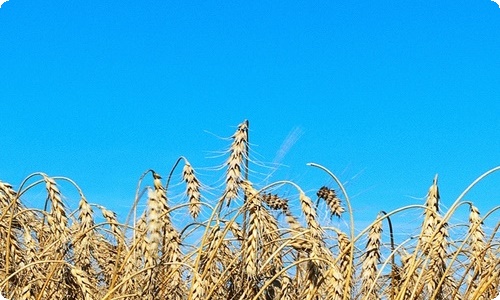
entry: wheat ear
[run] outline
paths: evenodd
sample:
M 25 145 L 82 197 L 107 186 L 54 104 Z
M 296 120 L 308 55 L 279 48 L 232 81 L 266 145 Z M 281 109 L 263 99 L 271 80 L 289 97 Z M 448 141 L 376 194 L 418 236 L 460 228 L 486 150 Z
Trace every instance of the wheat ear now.
M 361 293 L 364 295 L 362 299 L 369 300 L 374 300 L 379 299 L 378 292 L 378 288 L 376 287 L 377 267 L 380 262 L 380 249 L 381 243 L 382 221 L 378 219 L 371 227 L 369 231 L 367 244 L 366 244 L 364 257 L 363 258 L 361 275 L 362 279 Z
M 192 217 L 196 219 L 201 210 L 200 191 L 200 184 L 194 173 L 193 169 L 189 162 L 185 158 L 185 164 L 183 170 L 183 179 L 187 185 L 186 189 L 186 193 L 188 197 L 189 205 L 189 211 Z
M 227 167 L 226 176 L 226 183 L 224 192 L 222 198 L 227 200 L 227 204 L 229 207 L 230 202 L 237 197 L 238 193 L 238 186 L 239 182 L 242 178 L 241 170 L 245 168 L 244 161 L 246 159 L 248 159 L 248 121 L 245 121 L 238 126 L 237 130 L 232 137 L 233 141 L 229 150 L 230 154 L 228 159 L 226 163 Z
M 329 188 L 325 186 L 323 186 L 318 190 L 317 195 L 319 199 L 323 199 L 326 203 L 330 210 L 331 215 L 334 216 L 341 217 L 341 216 L 343 212 L 344 214 L 345 210 L 341 205 L 341 201 L 334 190 Z

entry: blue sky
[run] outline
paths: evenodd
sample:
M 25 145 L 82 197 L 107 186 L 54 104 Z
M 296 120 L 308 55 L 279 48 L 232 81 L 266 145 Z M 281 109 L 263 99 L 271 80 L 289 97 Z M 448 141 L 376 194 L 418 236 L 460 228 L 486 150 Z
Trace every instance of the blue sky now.
M 270 167 L 285 143 L 286 153 L 279 162 L 282 166 L 271 178 L 294 180 L 314 197 L 314 189 L 331 182 L 325 174 L 304 165 L 309 162 L 321 163 L 338 175 L 351 193 L 356 215 L 373 219 L 380 209 L 389 210 L 409 204 L 420 204 L 435 174 L 439 173 L 443 204 L 450 205 L 465 187 L 483 172 L 500 164 L 500 8 L 491 1 L 245 1 L 37 1 L 9 0 L 0 9 L 0 98 L 2 106 L 0 133 L 0 179 L 16 186 L 30 173 L 41 171 L 53 176 L 69 176 L 82 187 L 89 200 L 119 210 L 131 206 L 139 176 L 150 167 L 166 177 L 177 157 L 184 154 L 205 178 L 219 180 L 223 174 L 211 172 L 206 168 L 222 164 L 225 157 L 209 158 L 229 145 L 218 136 L 229 137 L 244 118 L 249 120 L 253 157 Z M 495 174 L 479 185 L 469 197 L 483 212 L 500 203 L 500 174 Z M 255 180 L 262 180 L 271 169 L 262 169 Z

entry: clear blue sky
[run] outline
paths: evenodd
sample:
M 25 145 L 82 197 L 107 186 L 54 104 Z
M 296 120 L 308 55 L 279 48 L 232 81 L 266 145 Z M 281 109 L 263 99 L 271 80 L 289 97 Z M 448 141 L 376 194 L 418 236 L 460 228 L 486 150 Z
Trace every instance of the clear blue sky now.
M 439 173 L 443 203 L 449 206 L 467 185 L 483 172 L 500 164 L 500 7 L 489 0 L 463 1 L 79 1 L 9 0 L 0 9 L 0 179 L 16 186 L 31 172 L 41 171 L 53 176 L 69 176 L 82 187 L 88 199 L 115 209 L 132 204 L 138 177 L 150 167 L 165 177 L 178 156 L 185 155 L 205 176 L 211 173 L 203 168 L 222 164 L 224 158 L 208 158 L 212 151 L 223 151 L 229 143 L 215 136 L 230 136 L 241 121 L 249 119 L 253 156 L 270 166 L 291 133 L 286 154 L 280 161 L 284 166 L 272 179 L 290 179 L 305 187 L 314 199 L 314 189 L 331 182 L 325 175 L 304 165 L 310 161 L 325 165 L 347 183 L 357 214 L 375 216 L 378 211 L 424 202 L 411 197 L 423 198 L 435 173 Z M 500 203 L 500 174 L 496 174 L 478 186 L 469 198 L 484 212 Z

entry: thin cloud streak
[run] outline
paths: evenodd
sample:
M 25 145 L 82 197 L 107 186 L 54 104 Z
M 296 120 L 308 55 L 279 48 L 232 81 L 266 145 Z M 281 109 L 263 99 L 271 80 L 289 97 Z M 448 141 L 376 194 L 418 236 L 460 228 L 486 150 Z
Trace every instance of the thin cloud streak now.
M 302 136 L 304 132 L 300 127 L 296 126 L 289 133 L 281 145 L 275 156 L 273 160 L 273 164 L 275 165 L 279 164 L 290 150 Z

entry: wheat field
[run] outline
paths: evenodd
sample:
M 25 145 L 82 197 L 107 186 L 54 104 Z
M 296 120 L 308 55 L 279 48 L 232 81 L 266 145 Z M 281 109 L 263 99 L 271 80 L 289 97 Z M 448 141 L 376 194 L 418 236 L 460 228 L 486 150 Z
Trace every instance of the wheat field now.
M 377 217 L 367 226 L 356 228 L 351 203 L 345 188 L 336 176 L 322 165 L 311 163 L 309 167 L 318 169 L 333 185 L 329 186 L 319 183 L 315 192 L 305 191 L 295 182 L 283 180 L 261 185 L 249 181 L 249 158 L 248 121 L 243 121 L 231 137 L 223 169 L 224 177 L 218 189 L 210 189 L 208 183 L 200 181 L 196 171 L 185 157 L 179 158 L 165 178 L 151 169 L 140 176 L 136 197 L 127 216 L 121 216 L 99 204 L 89 202 L 76 182 L 64 177 L 52 177 L 43 173 L 30 174 L 16 190 L 8 182 L 0 181 L 0 292 L 6 299 L 117 299 L 284 299 L 288 300 L 337 299 L 493 299 L 499 294 L 500 264 L 497 206 L 482 214 L 472 202 L 464 200 L 464 195 L 477 183 L 500 167 L 487 171 L 468 187 L 448 209 L 442 210 L 437 176 L 433 179 L 424 202 L 387 212 L 373 212 Z M 391 219 L 408 210 L 417 211 L 421 218 L 413 237 L 394 239 L 399 227 Z M 77 207 L 70 207 L 60 189 L 61 184 L 72 186 L 79 196 Z M 44 208 L 28 207 L 30 191 L 42 191 L 47 196 Z M 456 221 L 456 211 L 468 210 L 468 219 Z M 493 219 L 497 226 L 485 228 L 484 221 Z

